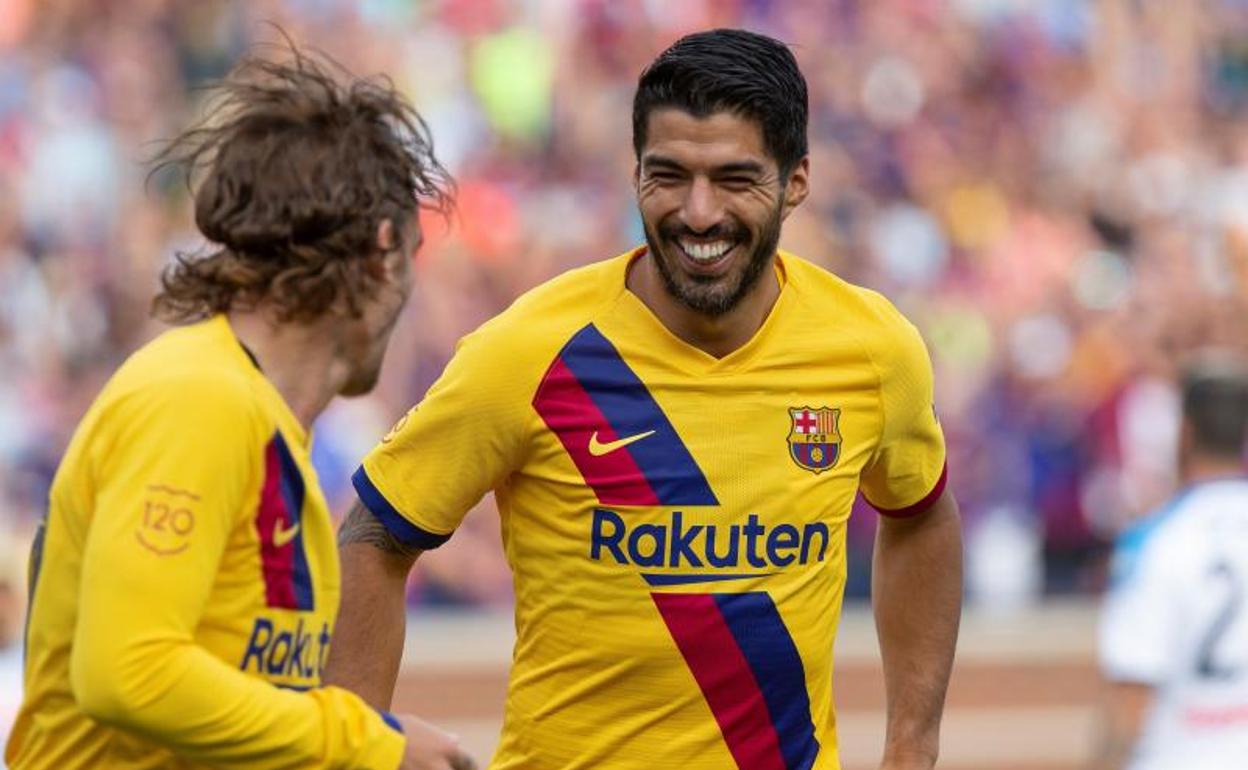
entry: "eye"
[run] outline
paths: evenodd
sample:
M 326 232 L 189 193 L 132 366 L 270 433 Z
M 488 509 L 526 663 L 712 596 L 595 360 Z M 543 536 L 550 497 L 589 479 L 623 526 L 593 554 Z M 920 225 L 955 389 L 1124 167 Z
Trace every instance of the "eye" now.
M 678 173 L 668 170 L 657 170 L 650 171 L 648 175 L 650 179 L 661 183 L 669 183 L 679 181 L 681 177 Z
M 737 189 L 747 188 L 752 185 L 754 181 L 751 177 L 739 176 L 728 176 L 720 179 L 720 184 L 726 187 Z

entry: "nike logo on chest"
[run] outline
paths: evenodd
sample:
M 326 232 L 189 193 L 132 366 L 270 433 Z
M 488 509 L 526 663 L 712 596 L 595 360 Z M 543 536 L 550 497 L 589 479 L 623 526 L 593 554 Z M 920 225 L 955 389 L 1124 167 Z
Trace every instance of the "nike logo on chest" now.
M 596 457 L 605 455 L 644 439 L 654 434 L 656 430 L 651 430 L 636 434 L 605 443 L 599 441 L 597 430 L 592 433 L 588 444 L 588 450 L 591 455 Z

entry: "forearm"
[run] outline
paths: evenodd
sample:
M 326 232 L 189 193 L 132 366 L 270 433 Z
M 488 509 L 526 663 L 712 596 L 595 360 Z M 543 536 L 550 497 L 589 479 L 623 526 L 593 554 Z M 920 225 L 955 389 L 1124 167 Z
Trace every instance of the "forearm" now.
M 333 687 L 304 692 L 281 689 L 244 673 L 191 642 L 144 633 L 141 629 L 112 627 L 84 633 L 71 658 L 71 683 L 78 706 L 95 720 L 140 734 L 155 744 L 173 751 L 179 758 L 215 767 L 263 770 L 349 766 L 396 767 L 403 747 L 403 736 L 386 725 L 380 716 L 356 695 Z
M 1100 740 L 1092 766 L 1093 770 L 1123 770 L 1127 765 L 1139 736 L 1147 712 L 1152 703 L 1154 690 L 1150 684 L 1115 682 L 1110 683 L 1106 691 Z
M 1106 731 L 1101 736 L 1092 762 L 1089 770 L 1124 770 L 1134 747 L 1135 738 L 1121 733 Z
M 376 708 L 389 709 L 403 653 L 406 617 L 404 597 L 407 577 L 419 552 L 397 544 L 367 510 L 358 504 L 349 514 L 339 535 L 343 590 L 325 675 L 326 682 L 354 691 Z
M 876 541 L 872 586 L 873 603 L 883 662 L 887 702 L 885 767 L 924 768 L 933 766 L 939 750 L 939 727 L 953 659 L 960 617 L 962 590 L 962 554 L 960 520 L 953 497 L 947 491 L 929 510 L 912 519 L 896 520 L 882 519 Z
M 70 689 L 79 709 L 94 720 L 140 735 L 150 743 L 173 751 L 177 758 L 215 767 L 265 770 L 362 766 L 396 767 L 404 739 L 358 696 L 334 687 L 302 692 L 278 687 L 246 671 L 249 662 L 200 644 L 197 636 L 233 523 L 234 500 L 225 497 L 210 509 L 206 502 L 196 511 L 194 532 L 180 552 L 160 553 L 141 545 L 134 528 L 143 524 L 144 497 L 133 498 L 126 484 L 115 484 L 100 492 L 98 510 L 84 546 L 77 615 L 69 662 Z M 256 669 L 289 671 L 293 678 L 315 685 L 316 643 L 311 616 L 285 619 L 287 640 L 256 656 Z M 270 638 L 276 639 L 278 618 L 269 617 Z M 257 642 L 261 627 L 257 622 L 247 645 Z M 194 489 L 209 489 L 207 481 L 195 480 Z

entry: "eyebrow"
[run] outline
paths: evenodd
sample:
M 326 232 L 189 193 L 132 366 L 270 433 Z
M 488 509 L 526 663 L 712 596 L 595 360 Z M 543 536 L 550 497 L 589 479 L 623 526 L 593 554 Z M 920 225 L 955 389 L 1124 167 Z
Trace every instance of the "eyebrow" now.
M 721 175 L 745 173 L 759 175 L 765 172 L 764 166 L 756 161 L 735 161 L 714 167 L 712 173 L 716 175 Z M 679 171 L 686 171 L 685 167 L 675 160 L 669 157 L 660 155 L 648 155 L 643 158 L 643 166 L 647 168 L 662 168 Z

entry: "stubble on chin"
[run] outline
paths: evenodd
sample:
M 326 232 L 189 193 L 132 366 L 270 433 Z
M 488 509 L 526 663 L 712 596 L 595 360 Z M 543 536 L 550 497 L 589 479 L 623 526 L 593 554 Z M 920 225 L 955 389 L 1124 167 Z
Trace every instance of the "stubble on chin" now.
M 653 235 L 648 225 L 644 227 L 648 249 L 668 294 L 688 309 L 712 318 L 723 316 L 738 306 L 760 280 L 767 266 L 771 264 L 778 245 L 781 217 L 778 209 L 772 220 L 760 234 L 749 254 L 749 260 L 741 270 L 724 277 L 702 281 L 696 277 L 677 275 L 678 271 L 667 262 L 666 251 L 661 249 L 662 242 Z M 679 248 L 678 244 L 672 243 L 670 248 Z

